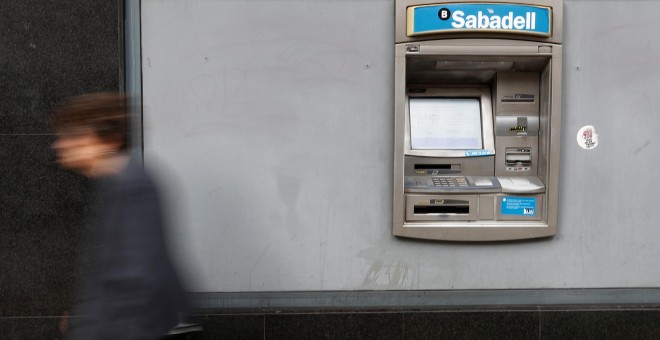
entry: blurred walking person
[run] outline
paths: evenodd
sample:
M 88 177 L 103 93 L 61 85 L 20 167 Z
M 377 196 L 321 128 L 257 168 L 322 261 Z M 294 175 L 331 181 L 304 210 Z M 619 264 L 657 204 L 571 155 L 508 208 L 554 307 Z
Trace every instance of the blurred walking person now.
M 98 184 L 98 200 L 94 206 L 95 213 L 89 218 L 91 234 L 81 253 L 81 280 L 76 302 L 66 333 L 69 339 L 158 339 L 179 323 L 179 313 L 185 312 L 186 304 L 184 291 L 167 252 L 164 233 L 164 221 L 157 187 L 140 162 L 127 154 L 128 124 L 127 97 L 116 93 L 94 93 L 73 98 L 55 112 L 51 121 L 55 129 L 56 139 L 52 146 L 56 152 L 58 164 L 92 179 Z

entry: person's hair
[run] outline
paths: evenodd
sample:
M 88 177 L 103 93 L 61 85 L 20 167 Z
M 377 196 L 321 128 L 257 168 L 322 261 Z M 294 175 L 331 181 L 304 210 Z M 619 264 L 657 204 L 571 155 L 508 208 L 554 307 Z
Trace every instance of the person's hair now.
M 120 150 L 126 150 L 129 132 L 128 125 L 128 101 L 126 95 L 119 93 L 103 92 L 80 95 L 71 98 L 58 108 L 55 111 L 51 117 L 50 121 L 56 133 L 63 133 L 61 134 L 73 133 L 82 128 L 89 128 L 96 135 L 100 138 L 106 140 L 116 140 L 121 142 Z

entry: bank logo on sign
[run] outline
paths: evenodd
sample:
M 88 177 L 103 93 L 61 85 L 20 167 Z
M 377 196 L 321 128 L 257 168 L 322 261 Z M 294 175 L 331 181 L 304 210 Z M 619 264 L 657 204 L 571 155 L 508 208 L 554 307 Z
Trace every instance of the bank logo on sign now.
M 551 8 L 546 7 L 498 3 L 451 3 L 408 7 L 408 36 L 438 33 L 474 31 L 482 32 L 488 31 L 547 36 L 551 36 Z

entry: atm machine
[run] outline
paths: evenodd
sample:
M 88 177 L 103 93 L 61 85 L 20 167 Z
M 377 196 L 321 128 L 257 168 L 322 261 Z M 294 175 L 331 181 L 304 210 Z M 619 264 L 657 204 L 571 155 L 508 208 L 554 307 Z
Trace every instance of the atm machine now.
M 402 237 L 457 241 L 494 241 L 528 239 L 554 236 L 557 230 L 561 115 L 562 0 L 531 0 L 515 2 L 497 0 L 481 1 L 449 0 L 437 2 L 430 0 L 396 0 L 395 91 L 395 146 L 393 190 L 393 235 Z

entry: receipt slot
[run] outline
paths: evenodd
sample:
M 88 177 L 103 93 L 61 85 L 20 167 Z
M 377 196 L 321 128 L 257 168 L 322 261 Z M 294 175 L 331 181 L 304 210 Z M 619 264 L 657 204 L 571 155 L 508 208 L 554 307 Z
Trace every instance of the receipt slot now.
M 532 0 L 516 2 L 490 0 L 486 2 L 449 0 L 434 2 L 427 0 L 396 0 L 395 75 L 395 146 L 393 192 L 393 234 L 402 237 L 462 241 L 495 241 L 547 237 L 557 234 L 557 216 L 561 112 L 562 0 Z

